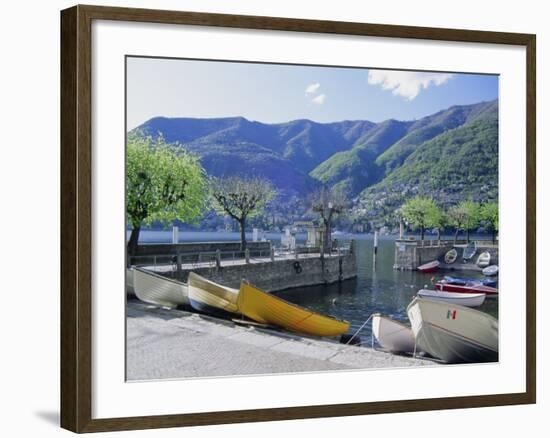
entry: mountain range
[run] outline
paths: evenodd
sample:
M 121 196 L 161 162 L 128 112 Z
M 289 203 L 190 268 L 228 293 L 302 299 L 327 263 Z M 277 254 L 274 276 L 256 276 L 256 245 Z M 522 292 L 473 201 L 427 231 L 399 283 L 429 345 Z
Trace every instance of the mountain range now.
M 389 207 L 401 197 L 416 193 L 429 192 L 440 198 L 450 197 L 452 201 L 483 191 L 489 199 L 498 196 L 498 100 L 469 105 L 454 106 L 414 121 L 387 120 L 380 123 L 359 120 L 328 123 L 319 123 L 309 120 L 296 120 L 285 123 L 267 124 L 248 120 L 241 117 L 205 119 L 154 117 L 135 129 L 143 135 L 155 136 L 162 135 L 167 142 L 178 142 L 185 149 L 198 155 L 206 172 L 214 176 L 245 175 L 260 175 L 270 180 L 280 191 L 289 195 L 303 196 L 321 184 L 344 189 L 349 196 L 364 205 L 381 204 L 380 193 L 384 193 L 384 201 Z

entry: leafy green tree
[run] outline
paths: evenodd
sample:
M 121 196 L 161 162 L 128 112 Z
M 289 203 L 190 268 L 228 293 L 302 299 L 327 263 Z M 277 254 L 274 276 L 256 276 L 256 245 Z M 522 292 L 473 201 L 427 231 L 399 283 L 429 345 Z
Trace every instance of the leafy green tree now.
M 491 229 L 492 235 L 492 239 L 493 243 L 495 242 L 496 232 L 498 232 L 499 226 L 499 207 L 497 202 L 488 202 L 481 205 L 480 210 L 480 217 L 483 222 Z
M 417 196 L 404 203 L 401 208 L 403 218 L 416 229 L 420 229 L 422 242 L 424 239 L 425 228 L 439 228 L 442 218 L 442 212 L 433 199 L 431 198 L 421 196 Z
M 204 203 L 206 199 L 206 181 L 204 171 L 198 161 L 197 157 L 166 143 L 161 136 L 155 140 L 150 137 L 144 137 L 137 135 L 130 135 L 127 142 L 126 201 L 126 208 L 127 220 L 132 227 L 131 235 L 128 243 L 128 254 L 135 254 L 142 225 L 154 222 L 169 223 L 177 219 L 186 222 L 193 222 L 203 211 Z
M 461 201 L 458 205 L 451 207 L 448 213 L 449 224 L 455 228 L 455 244 L 458 233 L 461 229 L 467 232 L 467 242 L 469 242 L 470 236 L 470 231 L 480 225 L 480 205 L 471 200 Z
M 215 210 L 219 213 L 230 217 L 239 223 L 241 234 L 241 250 L 246 250 L 246 239 L 245 230 L 247 218 L 251 218 L 261 215 L 269 202 L 274 198 L 277 192 L 271 183 L 267 180 L 258 177 L 248 178 L 233 176 L 225 178 L 212 178 L 211 183 L 211 191 Z

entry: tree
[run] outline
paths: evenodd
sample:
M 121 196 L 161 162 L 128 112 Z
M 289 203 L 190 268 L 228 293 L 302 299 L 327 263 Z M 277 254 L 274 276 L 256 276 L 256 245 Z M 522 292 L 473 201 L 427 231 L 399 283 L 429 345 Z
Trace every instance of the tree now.
M 480 219 L 480 205 L 470 200 L 460 202 L 458 205 L 451 207 L 448 213 L 449 223 L 452 226 L 456 229 L 455 234 L 455 244 L 459 230 L 465 230 L 467 234 L 467 242 L 469 242 L 470 235 L 470 231 L 479 225 Z
M 348 205 L 348 200 L 343 190 L 336 188 L 329 189 L 325 185 L 313 192 L 310 198 L 311 210 L 319 215 L 325 228 L 325 232 L 323 238 L 323 245 L 326 250 L 330 251 L 332 239 L 331 238 L 333 220 L 340 214 L 345 211 Z
M 144 137 L 137 135 L 130 135 L 127 142 L 126 201 L 127 222 L 132 226 L 131 234 L 128 244 L 128 253 L 134 256 L 138 243 L 140 230 L 142 225 L 154 222 L 168 223 L 177 219 L 186 222 L 192 222 L 202 213 L 206 195 L 206 181 L 203 169 L 199 163 L 198 158 L 173 145 L 166 144 L 162 136 L 154 140 L 150 137 Z
M 274 198 L 276 194 L 276 190 L 270 182 L 264 179 L 256 177 L 246 178 L 235 176 L 223 178 L 212 178 L 211 183 L 211 190 L 215 209 L 218 213 L 229 216 L 239 223 L 241 234 L 241 249 L 243 252 L 246 248 L 245 226 L 247 218 L 255 217 L 262 214 L 269 201 Z
M 492 234 L 492 238 L 493 244 L 495 241 L 496 233 L 499 228 L 499 207 L 497 202 L 488 202 L 481 205 L 480 210 L 480 217 L 483 222 L 491 229 Z
M 408 200 L 401 208 L 403 218 L 415 228 L 421 230 L 421 240 L 424 241 L 425 228 L 439 228 L 442 220 L 442 213 L 440 209 L 432 198 L 418 196 Z

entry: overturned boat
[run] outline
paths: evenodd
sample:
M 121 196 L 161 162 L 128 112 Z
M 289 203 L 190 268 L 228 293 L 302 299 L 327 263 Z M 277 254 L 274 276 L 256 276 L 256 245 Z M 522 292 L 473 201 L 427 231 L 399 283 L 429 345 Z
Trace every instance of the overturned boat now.
M 227 314 L 234 314 L 238 312 L 237 301 L 239 290 L 221 285 L 205 278 L 191 271 L 188 277 L 188 296 L 190 304 L 196 310 L 206 313 L 222 316 L 230 316 Z
M 180 305 L 189 305 L 188 294 L 188 289 L 187 284 L 181 282 L 138 267 L 134 267 L 133 272 L 133 285 L 136 296 L 142 301 L 162 307 L 174 308 Z
M 407 311 L 416 342 L 418 348 L 448 363 L 470 363 L 493 362 L 498 361 L 498 321 L 490 315 L 467 307 L 419 298 L 415 298 L 408 306 Z
M 382 348 L 393 353 L 412 353 L 415 349 L 415 338 L 411 328 L 401 323 L 379 313 L 373 314 L 372 327 L 373 335 Z
M 333 317 L 320 314 L 289 302 L 266 292 L 245 282 L 242 282 L 238 296 L 237 305 L 239 313 L 259 323 L 277 326 L 298 333 L 315 336 L 338 336 L 347 332 L 350 326 L 349 322 L 337 319 Z

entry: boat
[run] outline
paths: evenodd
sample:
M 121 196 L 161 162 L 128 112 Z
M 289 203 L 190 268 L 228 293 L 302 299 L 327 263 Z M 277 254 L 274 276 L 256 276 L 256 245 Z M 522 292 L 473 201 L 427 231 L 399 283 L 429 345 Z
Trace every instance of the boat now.
M 444 260 L 446 264 L 452 264 L 456 261 L 458 254 L 456 249 L 454 248 L 453 248 L 447 252 L 444 257 Z
M 450 304 L 416 297 L 408 306 L 407 312 L 416 341 L 417 347 L 434 357 L 448 363 L 469 363 L 492 362 L 498 361 L 498 321 L 488 314 L 463 306 Z
M 410 353 L 414 352 L 415 346 L 415 338 L 411 328 L 401 323 L 379 313 L 373 314 L 372 327 L 373 335 L 382 348 L 388 351 L 396 353 Z
M 243 281 L 241 284 L 237 302 L 238 312 L 258 323 L 276 326 L 298 333 L 315 336 L 337 336 L 346 333 L 349 329 L 350 323 L 333 317 L 320 314 L 284 300 Z
M 477 250 L 477 247 L 475 241 L 474 241 L 467 244 L 463 251 L 463 260 L 465 261 L 469 261 L 475 254 Z
M 486 293 L 465 293 L 451 292 L 435 290 L 422 289 L 417 292 L 417 296 L 422 298 L 444 302 L 450 304 L 456 304 L 468 307 L 478 307 L 482 305 L 486 297 Z
M 490 265 L 482 270 L 482 273 L 487 276 L 493 276 L 497 275 L 499 269 L 497 265 Z
M 493 279 L 485 278 L 470 278 L 450 276 L 444 276 L 443 279 L 448 283 L 456 284 L 460 285 L 464 285 L 472 283 L 479 283 L 488 286 L 492 287 L 496 287 L 497 281 Z
M 127 268 L 126 271 L 125 282 L 126 294 L 131 296 L 135 296 L 134 285 L 134 273 L 133 268 Z
M 425 264 L 424 264 L 418 267 L 417 269 L 422 272 L 427 273 L 433 272 L 437 270 L 440 264 L 440 262 L 436 260 L 433 261 Z
M 440 280 L 434 285 L 437 290 L 449 292 L 466 293 L 484 293 L 489 296 L 498 296 L 498 289 L 488 286 L 482 284 L 478 282 L 473 282 L 462 285 L 460 284 L 449 283 L 444 280 Z
M 476 263 L 478 267 L 482 268 L 486 267 L 490 264 L 491 256 L 489 252 L 487 251 L 483 251 L 479 256 Z
M 226 316 L 237 313 L 238 308 L 237 306 L 238 290 L 221 285 L 207 279 L 194 272 L 190 272 L 187 280 L 188 288 L 188 296 L 190 304 L 195 310 L 220 316 Z
M 180 305 L 185 305 L 189 304 L 188 295 L 188 288 L 186 284 L 176 280 L 162 276 L 158 274 L 135 266 L 134 271 L 134 288 L 136 296 L 142 301 L 162 307 L 174 308 Z

